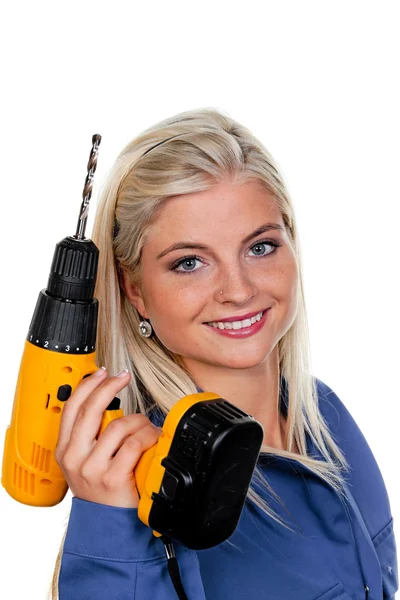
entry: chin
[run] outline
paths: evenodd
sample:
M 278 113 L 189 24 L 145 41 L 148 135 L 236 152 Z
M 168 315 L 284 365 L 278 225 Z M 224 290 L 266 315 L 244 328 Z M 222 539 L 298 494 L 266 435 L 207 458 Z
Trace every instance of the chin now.
M 207 362 L 219 367 L 231 369 L 245 370 L 255 368 L 262 364 L 269 355 L 264 353 L 261 355 L 254 355 L 252 356 L 240 354 L 236 357 L 232 355 L 228 357 L 227 356 L 225 361 L 224 358 L 220 356 L 213 362 L 211 357 L 209 355 Z

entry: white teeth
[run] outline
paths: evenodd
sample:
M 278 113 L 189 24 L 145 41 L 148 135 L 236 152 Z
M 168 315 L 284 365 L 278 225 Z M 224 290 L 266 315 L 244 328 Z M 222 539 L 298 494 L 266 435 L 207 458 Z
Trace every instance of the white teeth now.
M 264 311 L 261 312 L 254 316 L 249 319 L 241 320 L 243 321 L 229 322 L 213 322 L 207 323 L 210 325 L 221 330 L 226 329 L 231 329 L 238 330 L 250 326 L 261 319 Z

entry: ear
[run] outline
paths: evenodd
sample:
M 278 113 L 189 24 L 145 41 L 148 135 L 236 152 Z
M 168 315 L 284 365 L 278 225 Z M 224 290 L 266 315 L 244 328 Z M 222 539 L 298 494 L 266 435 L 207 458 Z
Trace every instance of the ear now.
M 121 286 L 130 303 L 134 306 L 141 316 L 147 319 L 149 318 L 145 307 L 141 291 L 139 287 L 133 284 L 129 275 L 124 269 L 119 275 L 120 281 Z

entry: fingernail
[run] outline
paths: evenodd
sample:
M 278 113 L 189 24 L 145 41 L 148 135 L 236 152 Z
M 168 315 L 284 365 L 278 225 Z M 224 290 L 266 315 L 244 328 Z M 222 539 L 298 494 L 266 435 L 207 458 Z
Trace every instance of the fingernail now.
M 104 372 L 107 369 L 104 366 L 100 368 L 95 372 L 96 377 L 97 376 L 101 376 Z
M 123 370 L 117 374 L 117 377 L 125 377 L 127 375 L 128 371 L 129 370 L 125 369 Z

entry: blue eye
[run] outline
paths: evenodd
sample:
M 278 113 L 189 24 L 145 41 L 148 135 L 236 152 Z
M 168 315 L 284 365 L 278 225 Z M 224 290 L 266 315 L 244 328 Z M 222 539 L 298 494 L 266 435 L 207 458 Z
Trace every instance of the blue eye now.
M 198 258 L 194 256 L 189 256 L 191 257 L 186 257 L 182 259 L 175 265 L 173 269 L 177 272 L 191 272 L 198 269 L 196 269 L 192 268 L 195 262 L 197 261 L 202 262 Z M 189 266 L 189 268 L 185 268 L 182 270 L 178 271 L 177 267 L 180 266 L 184 267 Z
M 203 263 L 202 259 L 194 255 L 186 256 L 180 259 L 170 267 L 170 270 L 174 271 L 177 273 L 190 273 L 199 270 L 199 268 L 194 268 L 197 261 Z M 254 257 L 265 258 L 275 253 L 278 247 L 280 247 L 282 244 L 278 242 L 270 240 L 266 240 L 255 243 L 250 249 L 260 249 L 260 247 L 262 252 L 264 246 L 272 246 L 273 250 L 265 254 L 266 253 L 257 253 L 253 255 Z
M 252 246 L 251 249 L 252 250 L 255 248 L 260 248 L 267 246 L 273 246 L 274 250 L 271 251 L 266 254 L 256 253 L 255 256 L 259 256 L 263 257 L 264 256 L 268 256 L 274 253 L 275 252 L 277 247 L 281 245 L 276 242 L 268 241 L 261 241 Z

